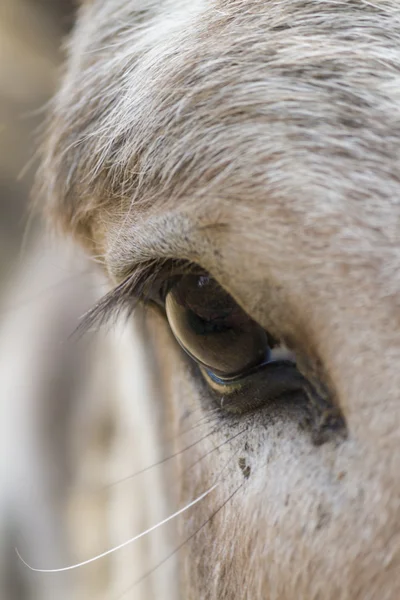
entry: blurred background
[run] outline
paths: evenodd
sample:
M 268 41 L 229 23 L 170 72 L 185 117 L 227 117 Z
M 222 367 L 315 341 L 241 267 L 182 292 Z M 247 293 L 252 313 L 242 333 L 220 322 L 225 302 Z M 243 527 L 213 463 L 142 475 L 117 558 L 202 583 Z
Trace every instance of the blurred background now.
M 12 274 L 27 219 L 27 206 L 34 168 L 31 164 L 40 125 L 43 117 L 46 104 L 55 87 L 62 54 L 60 49 L 62 40 L 72 25 L 74 8 L 74 0 L 0 0 L 0 293 L 8 277 Z
M 1 337 L 4 341 L 4 323 L 9 318 L 4 316 L 4 302 L 19 275 L 20 266 L 19 255 L 28 218 L 28 204 L 35 166 L 33 159 L 46 106 L 56 86 L 62 58 L 62 40 L 72 25 L 74 9 L 73 0 L 0 0 L 0 275 Z M 18 406 L 17 397 L 8 397 L 3 371 L 9 368 L 3 352 L 0 359 L 2 363 L 0 417 L 2 424 L 0 450 L 0 468 L 0 496 L 0 600 L 23 600 L 34 597 L 38 600 L 44 600 L 44 593 L 38 589 L 36 594 L 28 589 L 12 547 L 16 540 L 11 534 L 12 526 L 7 500 L 15 473 L 21 470 L 23 451 L 18 455 L 10 441 L 14 438 L 16 446 L 23 447 L 24 425 L 12 427 L 13 419 L 10 415 Z M 11 348 L 8 340 L 5 344 L 7 355 L 19 353 Z
M 76 0 L 0 0 L 0 600 L 136 600 L 139 595 L 147 600 L 160 600 L 174 590 L 177 580 L 174 560 L 156 570 L 156 577 L 142 578 L 149 566 L 164 562 L 172 547 L 165 542 L 165 534 L 157 531 L 124 550 L 79 570 L 45 576 L 30 571 L 17 558 L 15 547 L 33 565 L 50 568 L 77 562 L 118 544 L 165 517 L 165 503 L 160 500 L 160 476 L 157 469 L 146 472 L 143 477 L 117 485 L 109 485 L 160 460 L 164 451 L 151 436 L 146 436 L 140 417 L 158 419 L 158 413 L 147 416 L 158 405 L 142 402 L 148 388 L 140 387 L 144 370 L 136 355 L 131 359 L 142 376 L 136 381 L 133 368 L 130 385 L 120 375 L 120 367 L 112 333 L 107 343 L 95 332 L 78 343 L 69 340 L 82 315 L 101 295 L 101 276 L 77 249 L 71 252 L 65 241 L 55 240 L 56 248 L 48 247 L 49 241 L 38 223 L 26 233 L 29 214 L 29 198 L 36 166 L 34 158 L 48 102 L 57 86 L 63 58 L 62 44 L 73 24 Z M 142 498 L 146 488 L 146 510 L 139 509 L 136 500 Z M 119 346 L 124 332 L 115 331 Z M 133 402 L 141 409 L 135 412 Z

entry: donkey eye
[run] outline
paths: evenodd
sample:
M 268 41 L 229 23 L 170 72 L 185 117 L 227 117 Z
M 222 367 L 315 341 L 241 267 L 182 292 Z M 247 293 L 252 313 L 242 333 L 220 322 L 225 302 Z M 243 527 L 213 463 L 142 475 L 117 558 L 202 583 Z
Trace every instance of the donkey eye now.
M 245 374 L 250 370 L 269 361 L 270 351 L 267 333 L 241 309 L 228 293 L 224 290 L 209 276 L 189 274 L 172 283 L 166 295 L 165 302 L 166 314 L 171 328 L 177 340 L 183 348 L 196 362 L 221 379 L 232 379 Z
M 246 313 L 214 279 L 205 273 L 170 274 L 162 285 L 160 279 L 157 286 L 158 293 L 154 295 L 158 304 L 162 303 L 172 332 L 183 349 L 199 366 L 203 377 L 212 393 L 211 397 L 225 413 L 238 416 L 269 406 L 274 411 L 284 409 L 301 421 L 302 426 L 313 425 L 314 442 L 319 445 L 330 438 L 330 432 L 343 431 L 344 423 L 342 416 L 329 400 L 328 394 L 322 397 L 312 381 L 308 380 L 297 367 L 296 355 L 285 345 L 284 340 L 275 339 Z

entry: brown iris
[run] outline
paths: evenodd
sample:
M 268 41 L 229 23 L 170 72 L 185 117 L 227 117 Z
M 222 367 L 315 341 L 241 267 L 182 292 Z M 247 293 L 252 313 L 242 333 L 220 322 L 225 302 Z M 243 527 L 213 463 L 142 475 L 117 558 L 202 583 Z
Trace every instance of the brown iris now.
M 229 379 L 242 375 L 251 369 L 266 362 L 269 358 L 270 354 L 266 332 L 242 310 L 229 294 L 220 287 L 210 276 L 189 274 L 184 276 L 172 285 L 166 296 L 165 303 L 167 317 L 171 328 L 176 338 L 185 351 L 201 365 L 219 377 Z

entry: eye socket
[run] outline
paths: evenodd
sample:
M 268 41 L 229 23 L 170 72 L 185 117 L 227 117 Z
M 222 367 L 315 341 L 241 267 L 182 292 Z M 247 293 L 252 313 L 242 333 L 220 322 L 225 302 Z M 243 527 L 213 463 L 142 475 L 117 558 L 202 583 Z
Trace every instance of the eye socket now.
M 271 353 L 266 332 L 242 310 L 229 294 L 218 285 L 214 279 L 207 275 L 188 274 L 171 284 L 165 298 L 166 314 L 171 328 L 177 340 L 183 348 L 196 362 L 221 379 L 228 380 L 239 377 L 256 367 L 267 363 L 270 359 Z
M 296 421 L 300 420 L 301 428 L 310 427 L 314 444 L 319 445 L 339 434 L 345 433 L 345 421 L 337 407 L 330 403 L 328 394 L 321 395 L 315 386 L 297 367 L 296 357 L 286 346 L 283 340 L 276 340 L 251 318 L 217 282 L 206 273 L 192 271 L 183 275 L 170 270 L 167 278 L 160 279 L 153 297 L 156 304 L 163 305 L 171 329 L 182 348 L 200 367 L 203 377 L 223 412 L 238 416 L 269 406 L 277 414 L 294 416 Z

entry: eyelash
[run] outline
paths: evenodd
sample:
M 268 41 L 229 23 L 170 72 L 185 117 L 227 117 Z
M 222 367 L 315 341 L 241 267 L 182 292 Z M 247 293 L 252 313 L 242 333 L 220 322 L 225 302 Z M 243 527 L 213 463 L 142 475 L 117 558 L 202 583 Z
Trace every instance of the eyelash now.
M 90 331 L 95 330 L 115 321 L 124 314 L 126 320 L 131 316 L 138 304 L 147 305 L 151 303 L 162 307 L 166 296 L 174 279 L 190 273 L 200 273 L 205 272 L 199 266 L 184 260 L 169 259 L 159 260 L 155 259 L 141 264 L 117 286 L 103 297 L 90 309 L 82 317 L 80 323 L 73 334 L 79 337 Z

